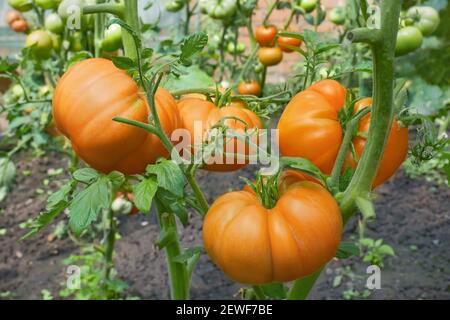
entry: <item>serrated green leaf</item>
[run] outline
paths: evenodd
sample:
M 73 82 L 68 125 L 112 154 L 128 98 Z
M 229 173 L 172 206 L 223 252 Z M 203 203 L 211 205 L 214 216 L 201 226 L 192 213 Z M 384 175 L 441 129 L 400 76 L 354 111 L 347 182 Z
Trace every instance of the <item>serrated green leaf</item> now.
M 392 247 L 386 244 L 382 245 L 378 248 L 379 253 L 387 255 L 395 256 L 395 253 Z
M 351 242 L 341 242 L 341 243 L 335 256 L 339 259 L 346 259 L 352 256 L 359 256 L 360 252 L 358 246 L 355 244 Z
M 46 226 L 50 223 L 58 216 L 68 207 L 68 203 L 66 201 L 62 201 L 57 204 L 53 206 L 50 210 L 42 212 L 30 225 L 30 231 L 19 239 L 23 240 L 28 238 L 38 233 Z
M 89 184 L 98 179 L 99 175 L 99 173 L 95 170 L 91 168 L 83 168 L 75 171 L 72 176 L 77 181 L 84 183 Z
M 188 36 L 183 42 L 181 45 L 181 50 L 180 59 L 183 63 L 188 62 L 191 57 L 202 50 L 207 45 L 208 41 L 208 36 L 206 33 L 202 32 L 198 32 Z
M 325 185 L 325 176 L 320 170 L 317 166 L 316 166 L 310 161 L 306 159 L 302 158 L 286 157 L 282 157 L 281 160 L 282 165 L 287 167 L 301 171 L 306 173 L 320 180 L 323 185 Z
M 107 176 L 107 177 L 110 181 L 115 189 L 117 189 L 121 187 L 124 184 L 125 180 L 125 176 L 123 173 L 116 171 L 111 171 Z
M 174 162 L 170 160 L 165 159 L 153 165 L 148 165 L 146 169 L 147 173 L 156 175 L 158 184 L 160 187 L 170 192 L 179 197 L 183 197 L 184 185 L 184 176 L 181 170 L 178 165 Z
M 136 68 L 136 66 L 135 62 L 131 59 L 127 57 L 124 57 L 120 56 L 118 57 L 114 57 L 113 56 L 112 61 L 116 67 L 123 70 L 127 70 L 131 69 Z
M 70 213 L 69 225 L 71 229 L 76 235 L 80 235 L 91 223 L 97 219 L 97 216 L 100 211 L 109 207 L 110 199 L 110 194 L 108 186 L 108 178 L 102 177 L 75 196 L 69 207 Z
M 142 212 L 147 213 L 150 211 L 152 202 L 158 188 L 158 183 L 154 177 L 150 177 L 150 178 L 142 180 L 140 183 L 134 186 L 133 190 L 134 202 L 137 208 Z

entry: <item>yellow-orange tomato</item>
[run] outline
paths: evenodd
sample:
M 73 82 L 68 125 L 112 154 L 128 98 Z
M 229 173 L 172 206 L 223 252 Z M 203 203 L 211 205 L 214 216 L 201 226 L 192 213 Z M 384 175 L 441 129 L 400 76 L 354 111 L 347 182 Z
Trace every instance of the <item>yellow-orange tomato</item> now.
M 262 46 L 267 46 L 272 44 L 273 43 L 278 31 L 276 27 L 276 26 L 271 25 L 267 26 L 261 25 L 256 28 L 255 33 L 255 37 L 257 42 Z
M 245 82 L 241 82 L 238 86 L 238 90 L 239 94 L 246 95 L 250 95 L 259 96 L 261 93 L 261 87 L 259 83 L 257 81 L 253 80 L 254 81 Z
M 344 106 L 346 89 L 334 80 L 323 80 L 296 95 L 290 102 L 283 113 L 278 124 L 280 150 L 283 155 L 288 156 L 302 157 L 311 161 L 325 173 L 330 174 L 342 141 L 343 132 L 338 117 L 338 111 Z M 408 132 L 406 128 L 400 129 L 398 123 L 394 121 L 388 140 L 386 149 L 376 178 L 372 187 L 377 186 L 393 175 L 405 158 L 408 146 Z M 362 153 L 366 139 L 356 136 L 353 141 L 358 159 Z M 367 133 L 370 121 L 370 113 L 361 120 L 359 131 Z M 371 104 L 371 100 L 363 99 L 355 107 L 360 108 Z M 356 166 L 355 160 L 348 154 L 346 164 L 350 166 Z
M 27 30 L 28 28 L 28 24 L 25 20 L 21 19 L 20 19 L 12 22 L 10 26 L 13 31 L 18 32 L 23 32 Z
M 212 259 L 229 277 L 238 282 L 248 284 L 261 284 L 291 281 L 312 274 L 334 257 L 340 242 L 343 223 L 337 203 L 331 194 L 324 188 L 315 182 L 294 180 L 284 188 L 279 188 L 280 196 L 274 207 L 270 209 L 263 207 L 256 194 L 248 191 L 237 191 L 224 194 L 215 201 L 206 215 L 203 228 L 204 247 Z
M 302 40 L 300 39 L 290 37 L 280 36 L 279 36 L 277 40 L 278 45 L 283 52 L 289 53 L 293 52 L 293 50 L 285 46 L 287 45 L 295 47 L 300 47 L 301 43 L 302 45 Z
M 378 172 L 373 183 L 374 188 L 378 186 L 393 176 L 405 159 L 408 152 L 408 128 L 401 128 L 396 120 L 394 119 L 390 132 L 385 148 L 382 159 L 380 163 Z M 363 152 L 366 141 L 366 138 L 357 135 L 353 140 L 353 144 L 355 148 L 357 158 L 359 159 Z M 370 125 L 370 114 L 367 114 L 360 120 L 358 132 L 368 132 Z M 364 108 L 372 105 L 372 98 L 366 98 L 357 102 L 354 108 L 356 112 Z M 354 157 L 351 152 L 349 152 L 346 159 L 346 165 L 356 167 L 357 161 Z
M 115 67 L 110 60 L 99 58 L 85 60 L 74 65 L 67 71 L 59 81 L 55 90 L 53 100 L 53 113 L 56 126 L 65 136 L 69 138 L 76 153 L 93 168 L 105 173 L 115 170 L 128 174 L 136 174 L 144 171 L 147 164 L 155 162 L 158 158 L 169 155 L 160 141 L 156 136 L 136 127 L 114 121 L 113 117 L 121 117 L 143 122 L 148 122 L 149 108 L 144 94 L 129 75 L 126 72 Z M 181 121 L 176 102 L 169 92 L 164 89 L 159 88 L 155 96 L 156 108 L 164 131 L 169 135 L 176 129 L 180 127 Z
M 227 106 L 220 108 L 216 107 L 213 102 L 195 98 L 186 98 L 179 101 L 178 104 L 182 121 L 182 127 L 186 129 L 190 132 L 192 146 L 206 139 L 208 130 L 213 126 L 219 123 L 220 120 L 229 117 L 233 117 L 233 119 L 225 119 L 224 125 L 240 133 L 244 133 L 247 124 L 247 129 L 257 128 L 261 128 L 261 123 L 258 117 L 250 110 L 242 107 L 232 106 Z M 243 161 L 243 163 L 238 163 L 234 156 L 228 155 L 222 158 L 222 163 L 211 163 L 204 166 L 203 168 L 210 171 L 217 171 L 221 172 L 238 170 L 246 165 L 249 161 Z M 224 148 L 232 148 L 236 153 L 244 151 L 247 156 L 249 152 L 248 145 L 235 138 L 228 141 Z M 195 130 L 195 126 L 201 124 L 201 130 Z M 234 117 L 240 119 L 235 121 Z
M 15 11 L 9 11 L 6 15 L 5 20 L 9 26 L 10 25 L 14 22 L 14 21 L 22 19 L 22 17 L 19 12 Z
M 259 61 L 265 66 L 272 66 L 276 65 L 280 63 L 283 57 L 283 53 L 281 49 L 278 47 L 263 47 L 259 49 L 258 54 Z

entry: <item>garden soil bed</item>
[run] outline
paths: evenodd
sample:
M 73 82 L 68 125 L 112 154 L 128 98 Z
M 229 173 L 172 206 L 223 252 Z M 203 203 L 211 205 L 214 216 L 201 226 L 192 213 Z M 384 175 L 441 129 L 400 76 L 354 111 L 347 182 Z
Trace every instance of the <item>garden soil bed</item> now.
M 377 220 L 369 224 L 367 235 L 376 238 L 382 238 L 396 250 L 396 256 L 387 259 L 381 274 L 381 289 L 372 291 L 368 299 L 450 299 L 450 188 L 439 186 L 420 180 L 411 180 L 400 171 L 394 179 L 376 190 Z M 56 299 L 66 276 L 62 260 L 73 254 L 79 253 L 78 247 L 70 238 L 48 240 L 53 227 L 48 227 L 41 234 L 22 242 L 17 241 L 26 232 L 20 224 L 37 215 L 45 207 L 46 190 L 58 188 L 65 176 L 48 177 L 48 169 L 65 168 L 67 161 L 59 155 L 53 154 L 33 160 L 28 154 L 22 154 L 15 159 L 18 174 L 15 188 L 1 204 L 0 229 L 5 229 L 0 236 L 0 292 L 5 297 L 21 299 L 42 299 L 41 290 L 47 289 Z M 153 214 L 149 215 L 140 214 L 121 218 L 119 227 L 122 238 L 117 242 L 116 266 L 119 274 L 129 285 L 129 294 L 145 299 L 167 299 L 169 295 L 164 253 L 154 247 L 158 234 L 158 228 Z M 362 293 L 367 279 L 366 266 L 359 257 L 343 261 L 333 261 L 327 266 L 311 296 L 315 299 L 341 299 L 357 292 Z M 238 298 L 239 285 L 232 284 L 204 253 L 193 276 L 191 295 L 193 299 L 229 299 Z M 209 202 L 225 191 L 242 186 L 239 175 L 251 176 L 253 169 L 248 168 L 238 173 L 226 174 L 200 174 L 200 182 L 206 192 Z M 182 241 L 185 246 L 201 244 L 201 219 L 194 215 L 189 226 L 183 230 Z M 346 237 L 356 233 L 355 222 L 349 224 Z M 47 186 L 46 179 L 50 181 Z

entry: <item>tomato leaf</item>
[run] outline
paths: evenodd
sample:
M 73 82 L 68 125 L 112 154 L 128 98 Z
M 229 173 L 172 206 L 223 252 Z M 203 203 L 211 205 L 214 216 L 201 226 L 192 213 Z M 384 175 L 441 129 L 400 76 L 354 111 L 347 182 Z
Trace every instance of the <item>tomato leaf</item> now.
M 181 49 L 180 60 L 183 64 L 185 63 L 189 63 L 190 58 L 194 55 L 202 50 L 207 45 L 208 41 L 208 35 L 203 32 L 199 32 L 192 34 L 185 38 L 181 45 Z
M 160 187 L 170 192 L 179 197 L 183 196 L 184 184 L 184 176 L 181 170 L 177 164 L 173 161 L 165 159 L 153 165 L 148 165 L 146 169 L 147 173 L 156 175 L 158 184 Z
M 373 219 L 376 217 L 374 205 L 372 201 L 372 200 L 367 197 L 363 197 L 361 196 L 356 198 L 356 204 L 358 208 L 361 212 L 365 220 Z
M 109 207 L 110 199 L 110 194 L 108 186 L 108 178 L 102 177 L 75 196 L 69 207 L 70 214 L 69 225 L 76 235 L 80 235 L 82 231 L 86 229 L 92 222 L 96 220 L 98 214 L 102 209 L 106 209 Z
M 199 260 L 201 253 L 204 249 L 201 247 L 193 247 L 195 248 L 190 248 L 186 250 L 181 254 L 173 258 L 173 261 L 179 263 L 186 263 L 189 276 L 193 273 L 192 272 L 195 268 L 195 267 Z
M 157 247 L 161 250 L 170 244 L 175 242 L 176 240 L 176 231 L 172 228 L 168 229 L 162 229 L 159 236 L 157 241 L 156 242 Z
M 131 59 L 127 57 L 123 57 L 119 56 L 120 57 L 114 57 L 113 56 L 112 61 L 116 67 L 123 70 L 127 70 L 132 69 L 136 67 L 135 62 Z
M 341 243 L 335 256 L 339 259 L 346 259 L 352 256 L 359 256 L 360 252 L 358 246 L 355 244 L 351 242 L 341 242 Z
M 117 189 L 121 187 L 124 183 L 125 181 L 125 177 L 123 173 L 116 171 L 111 171 L 107 176 L 110 181 L 115 189 Z
M 316 166 L 310 161 L 306 159 L 302 158 L 286 157 L 282 157 L 280 161 L 283 166 L 302 171 L 320 180 L 323 185 L 325 185 L 326 176 L 322 173 L 318 167 Z
M 137 208 L 142 212 L 147 213 L 150 211 L 153 198 L 155 195 L 158 187 L 158 183 L 154 177 L 150 177 L 150 178 L 142 180 L 140 183 L 134 186 L 133 190 L 134 202 Z
M 175 214 L 179 218 L 184 227 L 188 224 L 188 214 L 187 205 L 185 199 L 181 198 L 177 198 L 174 194 L 161 188 L 159 188 L 156 195 L 164 211 Z
M 277 299 L 285 299 L 287 296 L 287 289 L 284 285 L 283 283 L 272 283 L 270 284 L 262 285 L 261 287 L 265 295 L 270 298 Z
M 75 180 L 83 183 L 90 184 L 100 177 L 99 173 L 95 170 L 91 168 L 81 168 L 83 169 L 79 169 L 73 173 L 73 179 L 75 179 Z

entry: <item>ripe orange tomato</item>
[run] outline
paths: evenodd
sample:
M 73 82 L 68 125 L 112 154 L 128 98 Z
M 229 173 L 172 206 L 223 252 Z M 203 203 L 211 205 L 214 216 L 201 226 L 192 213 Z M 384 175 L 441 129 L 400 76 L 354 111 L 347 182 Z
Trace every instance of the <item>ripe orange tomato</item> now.
M 339 208 L 334 198 L 325 188 L 314 182 L 308 181 L 302 181 L 301 177 L 288 182 L 283 188 L 279 188 L 280 197 L 273 208 L 265 208 L 256 194 L 245 190 L 227 193 L 218 198 L 213 204 L 206 215 L 203 227 L 204 247 L 211 258 L 229 277 L 238 282 L 248 284 L 261 284 L 291 281 L 312 274 L 334 257 L 340 242 L 343 224 Z
M 346 89 L 334 80 L 322 80 L 294 97 L 287 106 L 282 115 L 278 124 L 280 151 L 284 156 L 302 157 L 311 161 L 325 173 L 330 174 L 334 165 L 342 140 L 343 131 L 338 118 L 338 111 L 344 106 Z M 390 178 L 402 163 L 406 155 L 408 147 L 408 130 L 404 128 L 400 129 L 398 123 L 394 120 L 388 140 L 385 152 L 373 185 L 374 188 Z M 362 153 L 366 139 L 356 136 L 353 141 L 358 159 Z M 367 114 L 360 122 L 359 132 L 368 132 L 371 114 Z M 371 104 L 371 98 L 361 100 L 355 106 L 355 110 Z M 346 165 L 356 167 L 356 162 L 349 153 L 347 157 Z
M 280 36 L 279 36 L 277 40 L 278 45 L 283 52 L 289 53 L 293 52 L 293 50 L 285 46 L 287 45 L 295 47 L 300 47 L 302 43 L 302 40 L 300 39 L 290 37 Z
M 259 49 L 258 54 L 259 61 L 265 66 L 272 66 L 276 65 L 280 63 L 283 57 L 283 53 L 281 49 L 278 47 L 263 47 Z
M 226 119 L 224 124 L 235 131 L 244 133 L 247 123 L 247 129 L 257 128 L 261 128 L 261 123 L 258 117 L 250 110 L 243 107 L 238 107 L 234 105 L 219 108 L 213 103 L 209 101 L 196 98 L 186 98 L 178 101 L 178 106 L 182 120 L 182 127 L 186 129 L 190 132 L 192 146 L 196 142 L 203 141 L 207 137 L 207 133 L 210 128 L 218 123 L 222 119 L 229 117 L 239 118 L 243 121 L 232 119 Z M 247 165 L 249 161 L 243 161 L 243 163 L 237 163 L 236 157 L 228 155 L 223 155 L 222 159 L 222 163 L 213 163 L 204 165 L 204 169 L 211 171 L 225 172 L 237 170 Z M 245 151 L 246 156 L 250 152 L 248 146 L 238 139 L 234 138 L 227 142 L 223 149 L 233 146 L 235 151 Z M 201 124 L 201 130 L 195 130 L 196 124 Z
M 14 21 L 22 19 L 22 17 L 19 12 L 15 11 L 9 11 L 6 15 L 5 20 L 9 26 L 10 25 L 14 22 Z
M 373 183 L 374 188 L 380 185 L 394 175 L 405 159 L 408 152 L 408 129 L 400 127 L 397 121 L 394 119 L 380 165 L 377 174 Z M 350 151 L 347 155 L 346 165 L 353 167 L 356 167 L 357 163 L 357 159 L 360 159 L 367 139 L 363 137 L 357 136 L 353 140 L 353 144 L 355 148 L 357 158 L 356 160 Z M 358 132 L 368 132 L 370 125 L 371 114 L 367 114 L 360 120 Z M 372 105 L 372 98 L 364 98 L 356 103 L 354 108 L 355 112 Z
M 272 45 L 276 36 L 278 31 L 276 27 L 277 26 L 271 25 L 267 26 L 261 25 L 256 28 L 255 32 L 255 36 L 256 40 L 261 46 L 265 46 Z
M 246 95 L 250 95 L 259 96 L 261 93 L 261 87 L 259 83 L 255 80 L 248 82 L 241 82 L 238 86 L 238 90 L 239 94 Z
M 169 154 L 156 136 L 136 127 L 112 121 L 113 117 L 122 117 L 148 123 L 149 108 L 145 96 L 130 76 L 126 72 L 115 67 L 110 60 L 99 58 L 93 58 L 85 60 L 74 65 L 62 76 L 58 83 L 53 96 L 53 114 L 57 128 L 67 137 L 71 140 L 73 148 L 78 155 L 93 168 L 105 173 L 115 170 L 128 174 L 135 174 L 143 172 L 149 163 L 153 163 L 160 157 L 165 157 Z M 163 128 L 169 136 L 175 129 L 180 127 L 181 121 L 176 102 L 169 92 L 161 88 L 156 93 L 155 99 L 157 111 Z
M 12 22 L 10 26 L 13 31 L 18 32 L 23 32 L 27 30 L 28 28 L 28 24 L 25 20 L 21 19 L 20 19 Z

